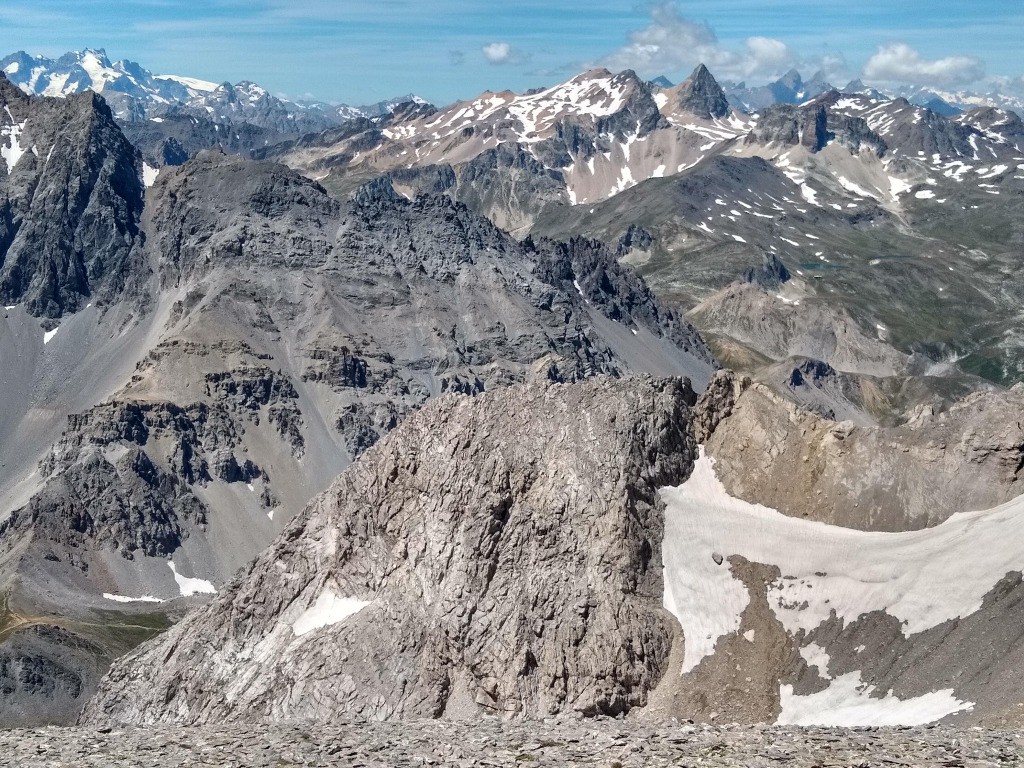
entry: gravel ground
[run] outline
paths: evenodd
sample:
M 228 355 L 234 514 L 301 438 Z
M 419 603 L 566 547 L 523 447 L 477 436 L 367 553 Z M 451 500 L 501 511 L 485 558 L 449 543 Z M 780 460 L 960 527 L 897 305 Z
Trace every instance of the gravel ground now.
M 890 729 L 880 728 L 845 729 L 692 725 L 674 722 L 653 725 L 607 720 L 547 722 L 506 722 L 482 720 L 472 723 L 441 721 L 352 723 L 327 726 L 304 725 L 134 728 L 126 729 L 52 728 L 0 732 L 0 765 L 27 768 L 66 766 L 86 768 L 197 766 L 343 766 L 347 768 L 387 766 L 592 766 L 625 768 L 659 766 L 774 766 L 801 767 L 934 766 L 971 768 L 985 766 L 1024 766 L 1024 732 L 938 727 Z

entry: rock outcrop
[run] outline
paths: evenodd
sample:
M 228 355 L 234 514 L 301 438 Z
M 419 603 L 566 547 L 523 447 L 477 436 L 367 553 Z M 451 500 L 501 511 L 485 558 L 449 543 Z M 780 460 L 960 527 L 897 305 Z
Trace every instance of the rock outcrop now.
M 989 509 L 1019 496 L 1024 490 L 1024 436 L 1020 415 L 1024 410 L 1024 384 L 1002 393 L 974 393 L 941 414 L 923 404 L 906 424 L 896 427 L 857 426 L 850 421 L 835 422 L 800 407 L 761 384 L 754 384 L 731 402 L 728 417 L 705 432 L 707 451 L 716 461 L 716 470 L 731 495 L 779 510 L 789 515 L 862 530 L 903 531 L 935 526 L 957 512 Z M 704 397 L 726 389 L 731 375 L 722 373 Z
M 696 397 L 685 381 L 636 378 L 617 381 L 600 379 L 574 385 L 532 384 L 470 398 L 450 396 L 434 401 L 369 450 L 208 607 L 192 615 L 157 640 L 118 662 L 84 715 L 85 722 L 206 722 L 254 719 L 263 720 L 464 716 L 491 712 L 505 716 L 536 717 L 562 712 L 615 715 L 643 705 L 665 672 L 673 635 L 672 619 L 661 610 L 661 506 L 655 489 L 684 481 L 695 456 L 689 410 Z
M 6 305 L 23 303 L 31 314 L 55 319 L 81 308 L 94 296 L 105 299 L 116 298 L 129 278 L 130 260 L 142 239 L 140 224 L 144 193 L 141 156 L 119 130 L 104 99 L 90 92 L 66 99 L 30 99 L 0 75 L 0 146 L 4 146 L 0 169 L 0 300 Z

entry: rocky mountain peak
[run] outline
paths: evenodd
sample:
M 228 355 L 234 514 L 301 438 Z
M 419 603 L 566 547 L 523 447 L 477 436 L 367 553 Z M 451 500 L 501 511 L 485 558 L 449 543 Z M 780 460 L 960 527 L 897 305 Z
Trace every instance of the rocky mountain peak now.
M 0 71 L 0 106 L 10 107 L 17 105 L 18 110 L 28 104 L 29 98 Z M 8 121 L 8 116 L 5 114 L 0 116 L 0 120 Z
M 803 108 L 788 104 L 776 104 L 764 109 L 757 124 L 751 132 L 750 138 L 761 143 L 800 146 L 806 147 L 812 152 L 817 152 L 824 148 L 830 138 L 828 127 L 828 112 L 824 103 L 814 103 Z
M 674 89 L 674 100 L 680 109 L 706 119 L 723 118 L 729 111 L 729 105 L 725 95 L 718 83 L 704 64 L 700 64 L 689 77 Z
M 6 178 L 0 179 L 0 194 L 9 201 L 6 215 L 0 219 L 0 296 L 6 304 L 24 303 L 32 314 L 55 318 L 81 307 L 94 292 L 117 291 L 124 284 L 127 259 L 139 240 L 143 193 L 140 155 L 119 130 L 104 99 L 93 92 L 62 100 L 28 98 L 15 92 L 6 80 L 0 81 L 0 97 L 19 123 L 6 131 L 11 150 L 5 153 Z
M 84 716 L 87 722 L 197 722 L 234 719 L 456 717 L 488 713 L 511 717 L 539 717 L 565 712 L 614 715 L 642 705 L 667 671 L 674 627 L 662 609 L 660 486 L 684 481 L 697 454 L 689 414 L 697 398 L 684 380 L 640 378 L 616 381 L 597 379 L 575 385 L 530 384 L 470 397 L 440 398 L 385 437 L 299 516 L 280 539 L 205 610 L 193 614 L 162 637 L 116 665 Z
M 804 84 L 800 73 L 794 68 L 785 73 L 777 82 L 785 87 L 795 91 L 800 89 L 800 87 Z

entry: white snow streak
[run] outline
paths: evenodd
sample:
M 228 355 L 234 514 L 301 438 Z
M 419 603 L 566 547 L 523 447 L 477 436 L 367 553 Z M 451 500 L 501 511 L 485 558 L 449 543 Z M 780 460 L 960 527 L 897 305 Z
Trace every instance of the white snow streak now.
M 104 599 L 120 603 L 144 602 L 151 603 L 161 603 L 165 601 L 158 598 L 150 596 L 134 597 L 130 597 L 107 593 L 103 593 L 102 595 Z
M 819 205 L 817 198 L 817 192 L 807 184 L 801 184 L 800 190 L 803 197 L 807 202 L 813 205 Z
M 9 108 L 5 106 L 5 111 L 12 124 L 0 129 L 0 153 L 6 165 L 8 172 L 13 171 L 18 162 L 25 153 L 25 149 L 20 145 L 19 138 L 25 126 L 24 122 L 19 124 L 15 122 Z M 3 137 L 8 139 L 9 146 L 3 146 Z

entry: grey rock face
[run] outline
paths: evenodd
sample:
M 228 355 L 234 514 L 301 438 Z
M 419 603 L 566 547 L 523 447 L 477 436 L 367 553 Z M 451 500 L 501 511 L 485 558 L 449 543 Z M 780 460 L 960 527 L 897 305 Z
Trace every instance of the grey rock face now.
M 716 458 L 716 471 L 731 494 L 769 506 L 786 514 L 864 530 L 899 531 L 934 526 L 956 512 L 991 508 L 1020 495 L 1024 460 L 1024 433 L 1017 427 L 1024 404 L 1024 387 L 1019 385 L 1008 392 L 973 394 L 940 415 L 926 409 L 901 427 L 859 427 L 850 422 L 829 421 L 796 406 L 758 383 L 736 398 L 729 417 L 722 420 L 706 443 L 709 454 Z
M 778 360 L 799 356 L 825 361 L 838 370 L 881 376 L 889 376 L 907 371 L 908 356 L 866 333 L 857 322 L 841 308 L 837 308 L 822 300 L 804 300 L 798 303 L 783 303 L 771 292 L 751 282 L 736 282 L 711 296 L 692 311 L 691 317 L 706 330 L 721 333 L 748 345 L 762 355 Z
M 764 110 L 756 126 L 750 134 L 750 140 L 765 144 L 775 144 L 803 146 L 813 152 L 817 152 L 824 148 L 829 140 L 828 123 L 828 113 L 823 105 L 799 108 L 786 104 L 777 104 Z
M 778 287 L 790 280 L 792 275 L 776 254 L 767 252 L 762 254 L 762 263 L 760 268 L 751 268 L 744 272 L 742 281 L 757 285 L 767 290 Z
M 971 143 L 972 136 L 977 140 L 981 135 L 977 130 L 946 118 L 928 109 L 916 109 L 909 102 L 902 98 L 896 98 L 890 105 L 889 110 L 893 117 L 892 126 L 886 136 L 887 141 L 893 146 L 899 146 L 902 152 L 907 154 L 923 152 L 927 155 L 938 153 L 944 156 L 974 157 L 975 150 Z
M 470 398 L 451 396 L 436 400 L 374 446 L 284 532 L 278 541 L 207 607 L 118 663 L 85 713 L 85 722 L 208 722 L 215 720 L 308 718 L 327 722 L 348 715 L 378 718 L 494 713 L 522 717 L 568 712 L 616 714 L 641 705 L 662 676 L 671 644 L 671 621 L 661 610 L 659 486 L 684 480 L 695 452 L 688 412 L 696 397 L 684 381 L 595 379 L 578 385 L 528 385 Z M 339 598 L 364 601 L 365 607 L 344 620 L 323 610 Z M 320 628 L 302 629 L 315 614 Z
M 988 131 L 1000 134 L 1012 142 L 1018 142 L 1024 138 L 1024 122 L 1015 112 L 987 107 L 979 107 L 967 111 L 957 118 L 956 122 L 973 128 L 983 133 Z
M 54 712 L 62 710 L 77 711 L 93 691 L 105 668 L 102 658 L 105 654 L 101 647 L 58 627 L 32 626 L 5 642 L 0 654 L 0 696 L 3 702 L 0 713 L 8 727 L 31 727 L 50 722 Z
M 171 165 L 179 166 L 201 150 L 218 149 L 230 154 L 237 154 L 247 157 L 254 151 L 286 139 L 286 135 L 245 122 L 236 123 L 229 121 L 217 122 L 194 115 L 167 115 L 153 120 L 119 121 L 119 125 L 128 140 L 139 149 L 146 163 L 155 168 Z
M 218 122 L 233 123 L 248 123 L 279 134 L 304 134 L 328 130 L 338 125 L 339 119 L 318 110 L 305 109 L 298 105 L 276 98 L 255 83 L 245 81 L 235 84 L 223 83 L 211 92 L 196 95 L 183 104 L 173 104 L 165 113 L 171 115 L 194 115 L 198 117 L 215 116 Z
M 744 82 L 727 88 L 728 99 L 744 111 L 753 112 L 767 108 L 779 103 L 790 104 L 798 104 L 834 89 L 824 78 L 824 73 L 819 71 L 812 76 L 810 81 L 804 82 L 799 72 L 795 70 L 790 70 L 776 81 L 762 86 L 747 87 Z M 849 91 L 856 91 L 852 84 L 845 89 Z
M 720 118 L 728 114 L 730 109 L 728 101 L 720 86 L 704 64 L 700 64 L 685 81 L 676 86 L 670 97 L 675 99 L 681 109 L 685 111 L 707 119 Z
M 722 370 L 716 373 L 706 389 L 700 396 L 693 410 L 695 437 L 698 444 L 705 444 L 723 420 L 728 418 L 732 413 L 738 398 L 752 384 L 748 378 L 736 376 L 732 371 Z M 716 558 L 721 561 L 721 554 Z
M 91 296 L 104 299 L 115 297 L 125 284 L 133 251 L 141 242 L 140 220 L 144 201 L 140 155 L 121 133 L 103 99 L 90 93 L 63 100 L 29 98 L 0 76 L 0 122 L 24 151 L 14 168 L 4 166 L 0 178 L 0 299 L 6 304 L 24 303 L 32 314 L 55 318 L 84 306 Z

